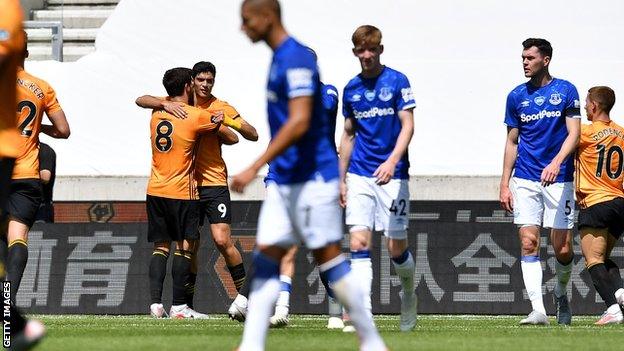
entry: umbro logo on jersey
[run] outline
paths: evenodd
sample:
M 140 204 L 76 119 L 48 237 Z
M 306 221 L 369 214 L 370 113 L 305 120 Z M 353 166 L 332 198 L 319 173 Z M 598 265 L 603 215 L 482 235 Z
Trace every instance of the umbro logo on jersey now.
M 382 87 L 378 96 L 380 100 L 386 102 L 392 99 L 393 95 L 391 89 L 392 88 L 386 87 L 383 88 Z
M 364 95 L 367 100 L 369 101 L 373 101 L 374 99 L 376 94 L 375 90 L 366 90 Z
M 529 100 L 525 100 L 521 103 L 521 107 L 528 107 L 530 105 L 530 101 Z
M 556 93 L 552 94 L 549 100 L 549 103 L 553 105 L 557 105 L 561 103 L 562 101 L 561 96 L 559 93 Z
M 545 97 L 543 96 L 539 96 L 535 98 L 534 97 L 534 101 L 538 106 L 542 106 L 545 101 Z
M 359 94 L 354 94 L 351 99 L 352 102 L 359 102 L 361 99 L 361 95 Z

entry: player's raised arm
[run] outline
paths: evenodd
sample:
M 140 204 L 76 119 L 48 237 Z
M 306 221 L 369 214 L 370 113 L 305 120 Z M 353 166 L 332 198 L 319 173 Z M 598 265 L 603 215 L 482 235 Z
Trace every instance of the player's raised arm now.
M 203 110 L 195 109 L 199 112 L 198 125 L 198 132 L 203 133 L 218 130 L 224 120 L 224 116 L 222 111 L 217 111 L 213 113 Z
M 184 107 L 186 105 L 180 102 L 170 101 L 164 98 L 155 97 L 150 95 L 145 95 L 136 99 L 135 102 L 138 106 L 143 108 L 155 110 L 164 110 L 178 118 L 183 119 L 187 117 L 187 113 Z
M 504 152 L 503 170 L 501 178 L 499 198 L 502 208 L 509 212 L 513 212 L 513 197 L 509 185 L 513 169 L 515 165 L 517 154 L 519 132 L 518 128 L 512 127 L 507 127 L 507 134 Z
M 229 145 L 233 145 L 239 142 L 239 139 L 237 135 L 227 127 L 225 125 L 221 125 L 218 130 L 217 134 L 219 139 L 222 144 Z
M 399 111 L 398 115 L 401 125 L 401 129 L 394 148 L 388 159 L 379 166 L 373 174 L 373 176 L 377 177 L 377 182 L 382 185 L 388 183 L 393 178 L 396 166 L 406 152 L 414 132 L 413 108 L 410 109 Z

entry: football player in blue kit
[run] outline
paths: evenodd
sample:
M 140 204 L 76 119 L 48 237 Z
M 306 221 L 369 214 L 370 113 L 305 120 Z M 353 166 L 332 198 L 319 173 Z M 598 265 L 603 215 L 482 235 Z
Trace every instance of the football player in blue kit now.
M 230 187 L 240 193 L 254 179 L 261 168 L 268 162 L 273 172 L 273 181 L 267 183 L 266 196 L 261 209 L 258 221 L 257 246 L 253 263 L 255 267 L 242 341 L 238 350 L 264 350 L 271 313 L 280 290 L 280 260 L 291 246 L 301 241 L 311 250 L 323 276 L 337 297 L 349 312 L 358 333 L 361 350 L 387 350 L 364 304 L 363 290 L 342 253 L 338 243 L 342 237 L 342 222 L 339 204 L 338 159 L 334 145 L 332 123 L 322 106 L 320 78 L 316 61 L 308 49 L 288 34 L 281 21 L 281 10 L 278 0 L 244 0 L 241 7 L 242 29 L 253 42 L 263 41 L 274 51 L 267 85 L 268 117 L 272 139 L 266 150 L 250 167 L 233 177 Z
M 521 268 L 524 282 L 532 307 L 532 312 L 519 324 L 548 325 L 549 321 L 543 304 L 542 287 L 543 273 L 539 255 L 540 245 L 540 227 L 551 228 L 550 238 L 556 257 L 556 270 L 557 282 L 554 289 L 554 297 L 557 308 L 557 320 L 559 324 L 570 325 L 572 317 L 567 296 L 567 287 L 573 264 L 572 233 L 575 206 L 573 178 L 574 172 L 573 155 L 580 136 L 580 104 L 578 92 L 574 85 L 565 80 L 552 77 L 548 71 L 552 55 L 552 46 L 547 40 L 531 38 L 524 41 L 522 56 L 525 76 L 530 80 L 514 88 L 507 97 L 505 120 L 507 131 L 503 169 L 500 186 L 500 201 L 502 208 L 514 213 L 514 222 L 519 228 L 519 237 L 521 244 Z
M 344 131 L 341 140 L 340 148 L 341 204 L 346 207 L 346 223 L 349 227 L 352 270 L 357 274 L 366 290 L 366 303 L 370 314 L 372 307 L 370 295 L 373 276 L 370 254 L 371 235 L 374 230 L 382 231 L 388 240 L 388 246 L 393 266 L 402 283 L 400 331 L 410 331 L 415 327 L 417 320 L 417 299 L 414 289 L 414 279 L 415 265 L 413 257 L 408 248 L 409 194 L 409 163 L 407 150 L 414 131 L 413 110 L 416 105 L 408 78 L 402 73 L 380 63 L 380 56 L 383 52 L 382 35 L 379 29 L 370 25 L 362 25 L 352 34 L 353 52 L 360 62 L 361 72 L 346 85 L 343 94 Z M 345 332 L 352 327 L 347 324 Z

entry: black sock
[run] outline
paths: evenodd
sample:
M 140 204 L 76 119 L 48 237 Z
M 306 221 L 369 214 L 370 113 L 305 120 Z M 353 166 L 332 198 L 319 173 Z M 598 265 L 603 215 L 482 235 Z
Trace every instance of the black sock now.
M 247 275 L 241 288 L 238 292 L 241 295 L 247 298 L 249 297 L 250 290 L 250 286 L 253 279 L 253 276 L 255 272 L 255 268 L 253 262 L 248 268 Z
M 28 259 L 28 250 L 27 243 L 21 239 L 16 239 L 10 243 L 8 250 L 7 265 L 7 279 L 11 281 L 11 300 L 14 304 L 19 287 Z
M 597 291 L 601 297 L 604 301 L 607 307 L 617 303 L 615 296 L 616 289 L 612 281 L 606 268 L 605 264 L 601 263 L 593 266 L 588 269 L 594 285 Z
M 235 266 L 227 266 L 237 291 L 241 292 L 240 291 L 243 286 L 245 282 L 246 276 L 245 269 L 243 263 L 241 263 Z
M 191 251 L 181 250 L 176 250 L 173 260 L 172 271 L 173 288 L 172 305 L 182 305 L 186 303 L 186 291 L 185 286 L 189 279 L 190 270 L 192 255 Z
M 185 286 L 186 297 L 185 298 L 187 304 L 190 308 L 194 308 L 193 303 L 195 288 L 195 286 L 197 275 L 196 273 L 190 272 L 189 274 L 189 278 L 187 283 Z
M 150 290 L 151 298 L 151 303 L 162 303 L 162 296 L 163 284 L 166 274 L 166 269 L 169 253 L 163 250 L 158 249 L 154 249 L 150 262 L 149 271 Z
M 620 274 L 620 270 L 616 263 L 611 260 L 612 259 L 607 259 L 604 264 L 608 272 L 611 279 L 611 280 L 615 286 L 616 289 L 624 287 L 624 283 L 623 282 Z

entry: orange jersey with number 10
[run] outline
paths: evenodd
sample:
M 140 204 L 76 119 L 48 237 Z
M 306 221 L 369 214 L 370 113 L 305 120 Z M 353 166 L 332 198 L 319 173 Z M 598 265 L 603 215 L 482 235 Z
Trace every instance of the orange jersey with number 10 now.
M 582 125 L 581 130 L 581 135 L 576 157 L 576 191 L 578 203 L 581 208 L 586 208 L 595 204 L 611 200 L 618 197 L 624 197 L 623 181 L 624 177 L 623 171 L 624 163 L 624 129 L 612 121 L 606 122 L 596 121 L 589 125 Z
M 19 0 L 0 0 L 0 56 L 2 56 L 4 62 L 0 65 L 0 158 L 7 157 L 15 158 L 19 155 L 19 151 L 17 147 L 20 139 L 16 130 L 16 117 L 15 113 L 16 99 L 16 95 L 15 82 L 17 69 L 24 47 L 24 38 L 22 26 L 23 16 Z
M 151 177 L 148 184 L 147 193 L 149 195 L 172 199 L 191 200 L 198 200 L 198 195 L 194 175 L 194 161 L 196 145 L 201 133 L 216 131 L 219 125 L 212 122 L 212 116 L 210 112 L 186 105 L 184 108 L 188 114 L 186 119 L 179 119 L 163 110 L 153 111 L 150 124 L 152 159 Z
M 20 68 L 17 74 L 17 114 L 18 130 L 21 136 L 21 140 L 19 146 L 20 153 L 15 162 L 12 179 L 27 179 L 34 178 L 39 179 L 39 136 L 44 111 L 47 115 L 62 110 L 58 102 L 54 89 L 46 82 L 26 72 Z

